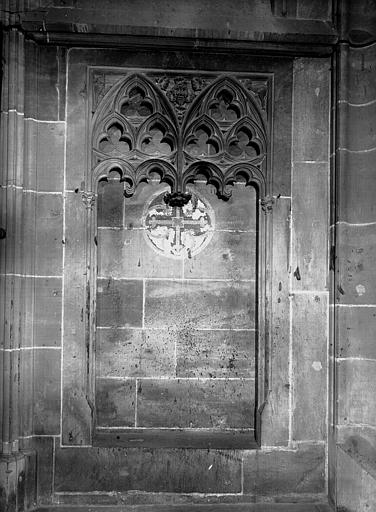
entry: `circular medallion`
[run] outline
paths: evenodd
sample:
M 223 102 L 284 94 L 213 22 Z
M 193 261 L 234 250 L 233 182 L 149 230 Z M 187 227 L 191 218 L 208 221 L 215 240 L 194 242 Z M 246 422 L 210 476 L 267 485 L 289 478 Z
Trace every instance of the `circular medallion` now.
M 192 196 L 189 202 L 184 207 L 172 207 L 167 205 L 164 201 L 165 192 L 155 194 L 146 205 L 144 212 L 143 219 L 144 235 L 149 245 L 158 253 L 168 257 L 177 259 L 190 258 L 196 255 L 206 247 L 212 238 L 214 229 L 214 213 L 211 207 L 203 197 L 195 192 L 189 190 Z

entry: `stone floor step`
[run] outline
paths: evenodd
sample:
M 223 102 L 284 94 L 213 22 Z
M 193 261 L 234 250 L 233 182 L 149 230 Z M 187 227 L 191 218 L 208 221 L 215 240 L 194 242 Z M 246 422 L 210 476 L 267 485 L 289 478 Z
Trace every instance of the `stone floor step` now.
M 67 505 L 44 507 L 37 508 L 32 512 L 334 512 L 330 506 L 325 504 L 293 503 L 269 503 L 247 504 L 243 503 L 241 504 L 211 504 L 157 505 L 137 505 L 115 506 L 111 505 L 107 506 L 73 506 Z

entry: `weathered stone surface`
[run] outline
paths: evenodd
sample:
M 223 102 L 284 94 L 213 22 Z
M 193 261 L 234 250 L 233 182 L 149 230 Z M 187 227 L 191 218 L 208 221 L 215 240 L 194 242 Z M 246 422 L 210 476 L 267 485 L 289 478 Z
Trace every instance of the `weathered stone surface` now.
M 67 192 L 66 197 L 66 234 L 64 242 L 65 252 L 64 285 L 64 330 L 63 353 L 63 403 L 62 426 L 62 443 L 66 445 L 73 444 L 77 445 L 90 443 L 90 433 L 92 417 L 92 412 L 88 398 L 87 382 L 90 377 L 87 373 L 89 368 L 88 359 L 91 355 L 85 336 L 86 301 L 88 300 L 87 287 L 87 277 L 84 270 L 86 266 L 85 255 L 85 241 L 86 211 L 80 194 Z
M 365 424 L 376 425 L 375 391 L 374 393 L 376 382 L 376 361 L 354 360 L 343 360 L 337 362 L 337 378 L 338 400 L 338 424 Z
M 189 278 L 211 278 L 240 280 L 243 279 L 255 279 L 256 275 L 256 254 L 257 248 L 256 237 L 256 233 L 252 232 L 248 233 L 239 233 L 215 231 L 212 239 L 207 246 L 201 252 L 184 262 L 184 277 Z
M 105 181 L 100 181 L 98 184 L 97 194 L 98 192 L 97 203 L 97 223 L 98 227 L 122 227 L 124 219 L 124 185 L 118 181 L 109 182 Z
M 115 182 L 107 182 L 103 181 L 98 184 L 98 226 L 111 227 L 109 226 L 122 227 L 130 230 L 143 227 L 142 221 L 146 202 L 155 194 L 170 190 L 166 184 L 159 183 L 157 179 L 149 181 L 151 183 L 140 183 L 132 197 L 124 198 L 124 187 L 123 183 Z
M 218 377 L 245 378 L 255 377 L 255 331 L 212 330 L 208 331 L 201 331 L 191 329 L 176 331 L 176 346 L 177 363 L 176 372 L 178 377 L 195 377 L 214 378 Z
M 339 108 L 340 123 L 343 123 L 339 132 L 340 134 L 339 147 L 354 151 L 368 150 L 376 148 L 376 131 L 374 125 L 374 121 L 376 114 L 376 104 L 375 102 L 365 106 L 353 106 L 347 103 L 341 103 L 338 108 Z
M 64 67 L 64 63 L 59 60 L 59 48 L 52 46 L 44 46 L 42 45 L 38 47 L 38 119 L 47 120 L 59 120 L 60 99 L 59 95 L 65 93 L 65 84 L 59 83 L 59 69 Z
M 33 386 L 33 367 L 34 355 L 33 350 L 28 349 L 26 350 L 21 350 L 19 355 L 20 375 L 20 396 L 19 400 L 20 410 L 19 427 L 20 435 L 27 437 L 33 435 L 33 409 L 34 405 Z
M 254 282 L 200 281 L 159 281 L 146 281 L 145 316 L 145 327 L 173 327 L 177 325 L 186 328 L 196 327 L 201 328 L 253 328 L 255 303 L 254 294 Z
M 304 500 L 301 504 L 296 502 L 296 496 L 290 497 L 295 502 L 273 503 L 257 503 L 257 504 L 246 502 L 254 498 L 251 496 L 246 496 L 244 502 L 235 504 L 232 502 L 223 502 L 214 504 L 200 504 L 196 503 L 192 505 L 153 505 L 153 512 L 257 512 L 332 512 L 332 508 L 328 505 L 320 502 L 321 499 L 308 502 Z M 98 506 L 94 509 L 98 512 L 118 512 L 118 506 L 111 507 L 107 505 Z M 89 506 L 82 506 L 70 506 L 70 512 L 91 512 L 93 509 Z M 59 507 L 37 508 L 34 512 L 59 512 Z M 142 512 L 149 509 L 141 508 Z M 233 494 L 230 499 L 234 500 Z M 112 498 L 107 496 L 109 501 Z M 98 494 L 95 499 L 98 500 Z M 60 495 L 60 500 L 63 498 Z
M 57 448 L 56 455 L 55 490 L 60 491 L 86 492 L 91 491 L 124 491 L 135 490 L 153 492 L 164 492 L 187 493 L 194 492 L 217 493 L 239 493 L 241 489 L 241 459 L 232 451 L 223 452 L 210 450 L 189 450 L 179 449 L 175 450 L 167 449 L 160 450 L 144 449 L 125 449 L 83 448 L 79 450 L 70 448 L 62 449 Z M 84 460 L 85 470 L 81 469 Z
M 4 454 L 0 457 L 0 508 L 6 512 L 16 512 L 25 510 L 35 505 L 35 453 L 29 451 L 27 452 L 21 452 L 13 453 L 8 455 Z
M 364 512 L 369 510 L 373 510 L 376 506 L 376 501 L 375 488 L 376 484 L 375 475 L 369 472 L 352 453 L 340 446 L 337 450 L 337 505 L 347 512 Z
M 136 381 L 131 379 L 126 380 L 116 379 L 101 379 L 96 379 L 96 397 L 97 425 L 101 427 L 125 427 L 134 426 L 135 422 Z
M 141 327 L 143 318 L 143 284 L 142 280 L 115 280 L 111 279 L 98 279 L 97 284 L 97 325 L 105 327 L 117 326 L 130 327 Z
M 295 60 L 294 67 L 294 100 L 293 123 L 293 162 L 311 161 L 316 162 L 328 161 L 329 155 L 329 122 L 328 124 L 330 104 L 329 100 L 330 88 L 329 78 L 330 74 L 330 61 L 321 59 L 314 60 L 312 59 L 301 58 Z
M 34 315 L 34 346 L 61 346 L 61 324 L 62 292 L 62 285 L 61 278 L 39 278 L 35 279 L 34 290 L 34 298 L 35 302 Z
M 279 198 L 273 208 L 273 253 L 275 257 L 273 258 L 272 321 L 273 330 L 270 342 L 270 353 L 271 375 L 266 403 L 262 413 L 261 430 L 261 441 L 263 445 L 270 446 L 283 445 L 287 444 L 289 437 L 289 403 L 290 385 L 289 368 L 290 324 L 290 299 L 289 295 L 290 283 L 290 212 L 291 200 Z M 259 343 L 263 343 L 262 338 Z
M 24 189 L 27 190 L 33 191 L 37 190 L 37 157 L 38 135 L 38 123 L 31 119 L 25 119 L 24 122 Z M 30 216 L 33 211 L 34 210 L 28 210 L 28 215 Z
M 152 377 L 175 376 L 175 347 L 178 337 L 176 332 L 170 330 L 114 329 L 98 329 L 96 333 L 96 357 L 97 375 L 103 377 Z
M 37 195 L 32 193 L 24 193 L 24 197 L 23 200 L 24 204 L 23 227 L 22 240 L 23 238 L 23 252 L 29 256 L 24 259 L 24 272 L 29 275 L 35 275 L 35 257 L 36 247 L 35 240 L 36 230 L 35 213 L 36 209 Z M 31 295 L 27 297 L 31 300 Z
M 274 157 L 278 163 L 278 172 L 273 174 L 273 195 L 290 196 L 291 190 L 291 166 L 292 124 L 293 76 L 293 62 L 289 60 L 282 64 L 280 68 L 276 69 L 274 77 L 275 82 L 274 103 L 273 141 Z
M 361 153 L 352 153 L 340 149 L 337 153 L 339 169 L 340 191 L 340 199 L 337 212 L 338 220 L 353 223 L 358 223 L 375 222 L 376 216 L 376 205 L 374 199 L 376 189 L 374 171 L 376 164 L 376 151 Z
M 254 381 L 245 379 L 223 380 L 214 379 L 202 380 L 171 379 L 165 380 L 145 380 L 139 379 L 137 393 L 137 426 L 147 427 L 216 428 L 252 428 L 254 411 Z
M 297 451 L 282 450 L 278 451 L 272 450 L 245 452 L 244 459 L 244 492 L 254 493 L 258 495 L 275 495 L 279 493 L 285 493 L 287 489 L 291 490 L 295 493 L 317 493 L 324 492 L 325 488 L 325 450 L 324 445 L 310 445 L 306 446 L 301 446 Z
M 337 308 L 337 357 L 345 358 L 348 357 L 359 357 L 376 359 L 376 346 L 375 342 L 376 320 L 376 307 L 359 307 L 353 308 Z
M 181 278 L 183 273 L 183 260 L 169 258 L 159 254 L 150 247 L 146 240 L 143 231 L 139 229 L 135 230 L 122 230 L 98 229 L 98 272 L 100 276 L 107 277 L 124 278 L 147 277 L 156 277 Z
M 338 228 L 338 266 L 337 270 L 338 274 L 338 283 L 336 293 L 338 302 L 345 304 L 354 304 L 358 305 L 367 304 L 376 304 L 376 287 L 375 280 L 374 263 L 376 244 L 376 236 L 374 226 L 372 225 L 350 226 L 352 225 L 341 224 Z
M 342 53 L 343 57 L 341 60 L 341 77 L 344 79 L 339 83 L 340 93 L 339 100 L 346 100 L 353 104 L 364 104 L 376 99 L 376 86 L 374 78 L 376 70 L 376 49 L 374 44 L 367 47 L 359 48 L 344 48 Z
M 62 276 L 62 241 L 63 227 L 62 204 L 62 198 L 60 195 L 38 194 L 36 206 L 36 234 L 35 249 L 36 253 L 35 262 L 35 272 L 38 275 L 51 276 Z
M 51 435 L 60 433 L 60 398 L 61 388 L 60 383 L 61 361 L 61 350 L 44 348 L 45 349 L 34 350 L 34 407 L 33 411 L 34 427 L 34 434 L 39 435 Z
M 321 0 L 313 2 L 309 0 L 298 0 L 296 3 L 296 12 L 297 18 L 308 19 L 314 19 L 331 20 L 331 4 L 326 0 Z
M 216 189 L 213 185 L 208 185 L 204 182 L 197 181 L 194 185 L 191 185 L 187 188 L 192 191 L 197 190 L 209 204 L 214 212 L 215 224 L 215 230 L 222 230 L 255 232 L 256 228 L 256 209 L 257 193 L 255 188 L 251 186 L 246 186 L 242 183 L 237 183 L 231 188 L 232 194 L 230 198 L 226 201 L 218 197 Z
M 294 165 L 292 183 L 292 269 L 294 273 L 292 286 L 293 290 L 324 290 L 327 286 L 327 262 L 328 256 L 327 252 L 328 236 L 328 184 L 329 168 L 328 164 L 298 163 Z
M 64 166 L 64 151 L 65 125 L 63 122 L 59 123 L 37 123 L 37 189 L 40 191 L 62 191 L 63 186 Z
M 322 440 L 326 438 L 327 383 L 327 340 L 328 334 L 327 329 L 328 299 L 327 295 L 295 294 L 292 299 L 292 318 L 293 370 L 293 429 L 292 434 L 294 440 Z
M 37 475 L 36 483 L 37 491 L 37 496 L 38 504 L 43 505 L 51 503 L 52 499 L 53 485 L 53 470 L 54 458 L 53 454 L 54 446 L 54 438 L 46 436 L 47 437 L 34 437 L 32 441 L 32 447 L 37 451 L 37 463 L 36 461 Z
M 38 90 L 37 81 L 38 57 L 38 45 L 34 41 L 26 40 L 25 43 L 25 89 L 24 112 L 26 118 L 28 117 L 37 118 L 37 94 Z

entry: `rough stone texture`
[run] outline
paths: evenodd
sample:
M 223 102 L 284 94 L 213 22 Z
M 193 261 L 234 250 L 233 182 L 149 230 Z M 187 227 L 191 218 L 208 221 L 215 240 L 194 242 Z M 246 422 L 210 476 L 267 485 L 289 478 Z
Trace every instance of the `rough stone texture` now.
M 34 434 L 39 435 L 44 435 L 59 434 L 60 430 L 60 378 L 61 366 L 60 367 L 61 351 L 47 348 L 34 351 L 34 406 L 33 410 Z
M 21 436 L 30 437 L 33 433 L 33 414 L 34 398 L 32 386 L 29 385 L 33 380 L 33 369 L 34 351 L 29 349 L 21 350 L 19 359 L 21 383 L 20 384 L 20 412 L 19 430 Z
M 88 363 L 89 352 L 85 340 L 85 306 L 87 298 L 86 277 L 83 271 L 85 267 L 85 232 L 86 212 L 80 193 L 66 193 L 66 234 L 64 242 L 65 253 L 64 296 L 63 312 L 64 316 L 63 363 L 63 403 L 62 428 L 63 444 L 88 444 L 90 440 L 90 424 L 92 416 L 87 393 Z
M 183 264 L 182 260 L 176 260 L 157 254 L 149 245 L 145 240 L 145 236 L 142 230 L 124 230 L 98 229 L 98 271 L 99 275 L 104 277 L 125 278 L 145 277 L 162 278 L 181 278 L 183 271 Z M 107 249 L 111 246 L 111 252 Z
M 263 413 L 261 441 L 263 445 L 270 446 L 286 445 L 289 438 L 289 404 L 290 384 L 289 369 L 286 363 L 289 359 L 290 339 L 290 300 L 289 293 L 290 285 L 289 281 L 290 253 L 290 213 L 291 203 L 289 199 L 278 199 L 273 209 L 273 250 L 276 255 L 273 262 L 273 303 L 272 307 L 273 329 L 271 343 L 271 373 L 270 390 Z
M 338 228 L 338 239 L 339 243 L 338 254 L 338 266 L 337 301 L 342 304 L 364 305 L 376 304 L 376 291 L 374 266 L 376 243 L 376 235 L 373 225 L 354 225 L 341 224 Z
M 374 405 L 374 390 L 376 383 L 376 361 L 358 360 L 341 360 L 337 362 L 337 384 L 339 392 L 338 403 L 338 424 L 361 424 L 376 425 L 376 411 Z
M 354 454 L 354 450 L 349 450 L 347 445 L 337 447 L 337 458 L 338 462 L 337 471 L 337 483 L 336 487 L 337 493 L 337 503 L 338 509 L 348 512 L 365 512 L 369 510 L 373 510 L 376 506 L 376 497 L 375 493 L 376 479 L 374 460 L 372 462 L 371 471 L 370 466 L 364 463 L 367 454 L 363 454 L 358 452 Z
M 257 0 L 250 5 L 243 1 L 236 6 L 226 1 L 216 3 L 214 9 L 202 5 L 199 0 L 195 0 L 188 6 L 180 0 L 176 2 L 172 10 L 168 1 L 160 2 L 158 8 L 143 0 L 136 11 L 132 10 L 132 3 L 126 2 L 119 6 L 119 2 L 107 3 L 95 2 L 89 6 L 81 1 L 74 4 L 76 11 L 71 8 L 71 4 L 63 5 L 43 1 L 30 12 L 22 17 L 22 27 L 37 30 L 43 28 L 41 15 L 45 15 L 45 28 L 52 30 L 56 25 L 68 31 L 97 32 L 104 25 L 109 33 L 116 33 L 116 27 L 121 26 L 126 27 L 128 33 L 153 35 L 186 36 L 193 37 L 196 29 L 196 37 L 204 37 L 236 39 L 281 41 L 281 34 L 288 33 L 293 40 L 304 40 L 308 35 L 312 35 L 314 42 L 319 35 L 333 38 L 333 32 L 324 21 L 330 19 L 331 8 L 326 0 L 315 2 L 314 7 L 305 0 L 290 2 L 288 6 L 279 0 L 270 4 L 262 0 Z
M 94 490 L 101 491 L 128 491 L 133 490 L 155 492 L 170 492 L 189 493 L 194 492 L 217 493 L 239 493 L 241 489 L 241 460 L 233 451 L 224 452 L 203 450 L 169 450 L 121 449 L 83 448 L 79 450 L 71 448 L 56 449 L 56 458 L 55 487 L 56 491 L 64 491 L 85 492 Z M 85 460 L 85 472 L 81 468 L 82 460 Z
M 100 378 L 96 380 L 96 395 L 97 425 L 101 427 L 125 427 L 134 426 L 135 422 L 136 381 L 131 379 L 126 380 L 114 379 L 106 379 Z
M 271 450 L 247 452 L 244 457 L 244 492 L 249 493 L 254 493 L 258 495 L 274 495 L 285 492 L 288 489 L 296 493 L 302 493 L 306 492 L 317 493 L 324 492 L 325 482 L 325 450 L 324 445 L 302 445 L 297 451 L 277 451 Z
M 64 161 L 64 150 L 65 128 L 64 123 L 45 123 L 37 123 L 37 161 L 36 159 L 37 171 L 36 175 L 37 179 L 36 185 L 39 191 L 58 192 L 62 191 L 63 185 Z
M 126 327 L 141 327 L 143 320 L 143 284 L 142 280 L 115 280 L 111 279 L 98 279 L 97 290 L 97 325 L 103 327 L 113 327 L 117 326 Z
M 238 504 L 218 503 L 214 505 L 210 504 L 172 505 L 153 505 L 153 512 L 331 512 L 332 510 L 329 505 L 317 502 L 315 501 L 308 503 L 264 503 L 254 504 L 250 503 Z M 115 506 L 113 507 L 105 505 L 95 507 L 95 512 L 119 512 L 119 508 Z M 89 506 L 88 507 L 76 506 L 78 507 L 70 506 L 70 512 L 93 512 L 93 508 Z M 46 508 L 39 508 L 34 512 L 58 512 L 62 509 L 58 507 L 50 507 Z M 146 504 L 145 506 L 138 509 L 139 512 L 147 512 L 151 510 Z
M 293 368 L 293 401 L 292 434 L 293 440 L 321 440 L 326 439 L 327 382 L 327 324 L 322 320 L 327 318 L 328 310 L 327 295 L 302 294 L 292 296 L 292 344 L 293 358 L 292 362 Z
M 351 223 L 360 223 L 373 222 L 376 218 L 376 206 L 374 200 L 374 169 L 376 165 L 376 151 L 360 153 L 351 153 L 343 149 L 337 152 L 338 157 L 339 175 L 341 193 L 343 200 L 339 203 L 337 215 L 339 220 Z
M 352 357 L 376 359 L 376 346 L 375 341 L 376 319 L 376 307 L 364 307 L 361 306 L 352 308 L 339 307 L 337 311 L 337 357 L 344 358 Z
M 352 48 L 345 44 L 342 49 L 341 70 L 342 80 L 339 85 L 339 101 L 347 101 L 355 105 L 362 105 L 376 99 L 376 87 L 374 79 L 376 68 L 376 50 L 375 45 L 370 45 L 361 49 L 357 48 Z
M 294 69 L 294 125 L 293 160 L 295 163 L 308 161 L 315 162 L 327 162 L 329 157 L 329 127 L 328 123 L 329 111 L 329 62 L 317 60 L 299 59 L 295 62 Z
M 98 329 L 96 335 L 96 353 L 97 375 L 103 377 L 157 377 L 174 376 L 176 364 L 175 359 L 175 349 L 177 334 L 168 330 L 113 329 Z
M 173 327 L 177 325 L 187 328 L 254 328 L 254 310 L 255 306 L 254 295 L 254 283 L 248 282 L 206 281 L 192 281 L 179 282 L 167 281 L 146 281 L 145 313 L 145 326 L 150 327 Z
M 254 381 L 238 379 L 230 380 L 221 380 L 217 379 L 201 380 L 171 379 L 167 380 L 139 380 L 137 391 L 137 426 L 146 427 L 213 428 L 217 429 L 230 428 L 253 428 L 253 421 Z
M 62 196 L 56 195 L 38 194 L 36 201 L 36 232 L 35 249 L 36 253 L 35 260 L 35 272 L 38 275 L 51 276 L 62 276 L 62 232 L 63 228 L 62 205 Z
M 198 278 L 203 276 L 213 279 L 231 279 L 235 280 L 248 279 L 255 279 L 256 259 L 256 235 L 254 232 L 248 233 L 232 233 L 215 231 L 212 239 L 206 248 L 196 256 L 186 262 L 184 266 L 184 277 L 189 278 Z
M 34 484 L 35 476 L 35 453 L 30 451 L 25 453 L 20 452 L 8 455 L 2 455 L 0 458 L 0 508 L 6 512 L 15 512 L 27 510 L 36 505 L 36 500 Z
M 292 270 L 296 273 L 293 278 L 292 290 L 325 290 L 327 286 L 327 279 L 326 264 L 328 257 L 327 251 L 328 229 L 328 177 L 329 171 L 328 164 L 302 163 L 295 163 L 293 168 L 292 191 Z M 299 277 L 296 270 L 299 269 Z
M 341 135 L 339 140 L 340 148 L 345 148 L 351 151 L 368 151 L 376 148 L 376 133 L 373 122 L 376 114 L 376 103 L 372 102 L 365 107 L 357 106 L 353 106 L 347 103 L 341 103 L 339 106 L 339 115 L 343 123 L 346 123 L 346 128 L 340 131 Z
M 233 378 L 240 377 L 246 378 L 255 377 L 255 331 L 235 331 L 227 330 L 219 331 L 213 330 L 209 331 L 189 330 L 185 331 L 177 331 L 176 342 L 176 353 L 177 361 L 176 372 L 178 377 L 229 377 Z
M 35 280 L 34 297 L 35 304 L 34 309 L 34 333 L 33 338 L 34 342 L 34 346 L 61 346 L 61 317 L 62 299 L 61 301 L 62 289 L 61 278 L 39 278 Z
M 37 452 L 36 463 L 36 471 L 37 475 L 36 480 L 36 485 L 37 501 L 39 505 L 43 505 L 51 503 L 53 490 L 53 481 L 54 449 L 54 438 L 46 436 L 47 437 L 34 437 L 32 441 L 32 448 Z

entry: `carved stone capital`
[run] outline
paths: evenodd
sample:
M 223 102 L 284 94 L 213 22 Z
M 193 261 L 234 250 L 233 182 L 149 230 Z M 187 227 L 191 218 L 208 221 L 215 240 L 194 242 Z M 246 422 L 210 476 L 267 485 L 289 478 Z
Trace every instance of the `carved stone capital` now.
M 267 214 L 272 212 L 275 201 L 274 197 L 270 195 L 266 195 L 263 199 L 262 198 L 260 202 L 262 210 Z
M 96 196 L 95 193 L 87 191 L 82 191 L 81 194 L 82 200 L 87 210 L 92 210 L 95 203 Z

